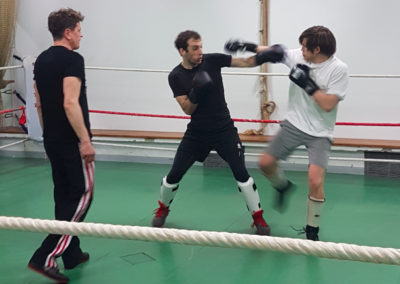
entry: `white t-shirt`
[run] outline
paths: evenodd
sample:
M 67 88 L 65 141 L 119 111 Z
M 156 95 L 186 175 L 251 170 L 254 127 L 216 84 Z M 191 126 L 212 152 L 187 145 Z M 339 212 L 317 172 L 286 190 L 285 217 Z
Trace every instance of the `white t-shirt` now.
M 338 106 L 329 112 L 324 111 L 301 87 L 290 81 L 288 111 L 286 119 L 297 128 L 310 135 L 320 137 L 327 137 L 333 141 L 333 132 L 336 120 Z M 342 101 L 345 97 L 348 85 L 348 66 L 336 57 L 332 55 L 327 61 L 318 64 L 310 63 L 305 61 L 300 48 L 298 49 L 285 50 L 286 54 L 283 63 L 291 69 L 298 63 L 304 64 L 310 67 L 310 76 L 319 87 L 323 91 L 328 94 L 335 95 Z

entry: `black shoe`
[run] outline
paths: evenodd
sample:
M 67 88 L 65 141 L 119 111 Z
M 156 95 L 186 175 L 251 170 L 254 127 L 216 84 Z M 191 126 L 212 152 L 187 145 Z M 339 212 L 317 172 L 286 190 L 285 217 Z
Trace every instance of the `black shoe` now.
M 49 268 L 41 266 L 38 265 L 32 262 L 29 262 L 27 267 L 34 271 L 57 282 L 58 283 L 67 283 L 69 282 L 69 278 L 66 276 L 60 273 L 58 268 Z
M 291 228 L 298 232 L 299 236 L 301 234 L 306 234 L 306 237 L 308 240 L 319 241 L 318 232 L 319 234 L 319 227 L 315 227 L 307 225 L 305 225 L 307 226 L 300 229 L 297 229 L 293 227 Z
M 64 268 L 68 270 L 74 268 L 80 264 L 87 262 L 89 259 L 90 258 L 89 253 L 85 252 L 83 252 L 80 257 L 78 261 L 78 262 L 74 263 L 76 264 L 70 265 L 70 264 L 68 265 L 64 264 Z
M 287 209 L 290 197 L 294 191 L 295 187 L 295 186 L 289 179 L 287 185 L 283 188 L 274 188 L 276 191 L 274 207 L 274 209 L 281 213 L 284 213 Z
M 305 229 L 306 237 L 308 240 L 319 241 L 318 232 L 319 234 L 319 227 L 314 227 L 307 225 Z

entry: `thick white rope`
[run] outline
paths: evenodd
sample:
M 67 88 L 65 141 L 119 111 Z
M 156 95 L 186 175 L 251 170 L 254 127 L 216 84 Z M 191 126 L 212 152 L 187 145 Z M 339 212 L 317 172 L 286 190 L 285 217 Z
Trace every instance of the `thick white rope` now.
M 168 73 L 172 70 L 162 69 L 151 69 L 131 68 L 109 67 L 103 67 L 85 66 L 86 69 L 93 70 L 117 71 L 140 72 L 163 73 Z M 287 77 L 289 73 L 276 73 L 254 72 L 223 72 L 220 74 L 227 75 L 239 75 L 262 76 L 282 76 Z M 380 74 L 350 74 L 349 77 L 358 78 L 400 78 L 400 75 L 384 74 L 378 75 Z
M 86 69 L 91 70 L 117 71 L 139 72 L 162 73 L 168 73 L 172 70 L 162 69 L 150 69 L 132 68 L 110 67 L 103 67 L 85 66 Z M 276 73 L 254 72 L 222 72 L 223 75 L 238 75 L 261 76 L 271 76 L 286 77 L 289 75 L 286 73 Z M 349 77 L 356 78 L 400 78 L 400 75 L 388 74 L 350 74 Z M 15 66 L 8 66 L 0 67 L 0 70 L 9 70 L 23 68 L 23 65 L 17 65 Z
M 96 142 L 92 142 L 93 145 L 97 145 L 117 147 L 131 148 L 142 149 L 154 150 L 169 151 L 176 151 L 176 148 L 157 147 L 147 146 L 132 145 L 122 144 L 110 143 Z M 374 162 L 400 163 L 400 160 L 390 159 L 379 159 L 363 158 L 341 157 L 329 157 L 329 160 L 346 161 Z M 24 139 L 19 141 L 11 143 L 6 145 L 0 146 L 0 150 L 15 145 L 28 141 L 30 139 Z M 292 155 L 288 158 L 299 159 L 308 159 L 308 156 Z M 256 153 L 245 153 L 245 156 L 260 156 L 260 154 Z M 215 151 L 211 151 L 211 153 L 216 153 Z
M 131 148 L 142 149 L 156 150 L 167 151 L 175 151 L 178 149 L 174 148 L 158 147 L 146 146 L 134 145 L 122 144 L 110 143 L 96 142 L 92 142 L 93 145 L 99 145 L 115 147 Z M 396 163 L 400 163 L 400 160 L 392 159 L 381 159 L 363 158 L 341 157 L 329 157 L 329 160 L 348 161 L 372 162 L 379 162 Z M 306 159 L 310 158 L 308 156 L 292 155 L 288 157 L 290 158 L 297 159 Z M 260 156 L 260 154 L 256 153 L 246 153 L 243 155 L 248 156 Z M 216 153 L 215 151 L 211 151 L 211 153 Z
M 0 67 L 0 70 L 9 70 L 23 68 L 23 65 L 17 65 L 15 66 L 10 66 Z
M 275 251 L 286 253 L 317 256 L 318 257 L 396 265 L 400 265 L 400 250 L 392 248 L 371 247 L 352 244 L 325 242 L 277 237 L 259 236 L 255 235 L 221 232 L 201 231 L 133 226 L 92 223 L 83 223 L 14 217 L 0 216 L 0 228 L 36 232 L 72 235 L 81 235 L 108 238 L 163 242 L 203 246 L 237 248 L 242 248 L 271 251 Z
M 27 141 L 30 139 L 25 138 L 27 139 L 25 139 L 18 141 L 8 144 L 1 146 L 0 145 L 0 150 L 3 149 L 4 149 L 8 147 L 22 143 Z
M 121 71 L 151 73 L 168 73 L 172 70 L 162 69 L 148 69 L 132 68 L 110 67 L 103 67 L 85 66 L 85 69 L 92 70 L 116 71 Z M 227 75 L 234 75 L 261 76 L 282 77 L 286 77 L 289 75 L 286 73 L 276 73 L 254 72 L 223 72 L 220 74 Z M 349 77 L 354 78 L 400 78 L 400 75 L 390 74 L 350 74 Z M 0 67 L 0 70 L 9 70 L 23 68 L 23 65 L 17 65 L 15 66 L 8 66 Z

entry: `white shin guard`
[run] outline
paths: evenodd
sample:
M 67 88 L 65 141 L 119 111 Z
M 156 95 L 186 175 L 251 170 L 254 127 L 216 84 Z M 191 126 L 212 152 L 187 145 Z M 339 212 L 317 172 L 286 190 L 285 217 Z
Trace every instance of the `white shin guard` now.
M 241 194 L 246 203 L 248 209 L 251 214 L 252 214 L 257 211 L 261 210 L 260 200 L 256 185 L 252 177 L 250 177 L 247 182 L 241 183 L 242 182 L 237 182 L 239 191 Z
M 160 196 L 160 200 L 165 206 L 169 207 L 173 200 L 176 194 L 179 184 L 171 184 L 167 183 L 166 178 L 167 177 L 163 177 L 161 185 Z
M 307 209 L 308 207 L 307 214 L 307 225 L 314 227 L 319 227 L 320 216 L 321 216 L 325 202 L 325 199 L 319 199 L 309 196 L 307 204 Z

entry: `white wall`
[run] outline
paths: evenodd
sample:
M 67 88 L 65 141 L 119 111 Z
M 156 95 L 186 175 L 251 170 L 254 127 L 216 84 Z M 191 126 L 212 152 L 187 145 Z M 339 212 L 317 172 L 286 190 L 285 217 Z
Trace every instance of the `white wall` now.
M 223 52 L 224 41 L 233 36 L 255 41 L 258 39 L 259 23 L 259 1 L 255 0 L 205 0 L 201 1 L 181 0 L 155 0 L 151 1 L 121 0 L 110 1 L 102 0 L 19 0 L 19 8 L 16 33 L 16 53 L 21 56 L 38 54 L 52 44 L 51 36 L 47 29 L 47 17 L 49 13 L 62 7 L 70 7 L 82 12 L 85 16 L 82 26 L 84 37 L 79 51 L 85 58 L 87 66 L 129 67 L 134 68 L 171 69 L 180 62 L 180 57 L 173 45 L 173 41 L 179 32 L 186 29 L 196 29 L 202 36 L 205 52 Z M 397 51 L 400 41 L 395 30 L 400 24 L 397 13 L 400 9 L 400 2 L 393 0 L 339 0 L 335 1 L 319 0 L 270 0 L 270 43 L 284 43 L 287 47 L 298 47 L 297 37 L 306 28 L 313 25 L 326 25 L 334 32 L 338 43 L 337 56 L 347 63 L 351 74 L 400 74 L 399 66 L 400 56 Z M 169 88 L 166 74 L 86 70 L 90 109 L 179 115 L 183 115 Z M 400 97 L 396 88 L 400 79 L 350 79 L 349 94 L 341 104 L 337 121 L 372 122 L 400 122 Z M 233 118 L 259 118 L 258 109 L 257 78 L 249 76 L 224 76 L 227 101 Z M 187 121 L 181 120 L 110 116 L 94 114 L 91 118 L 93 128 L 171 131 L 184 131 Z M 400 139 L 400 128 L 337 127 L 335 137 Z M 272 118 L 283 119 L 286 109 L 288 82 L 287 77 L 272 77 L 270 81 L 270 98 L 278 102 L 278 108 Z M 270 72 L 288 72 L 285 66 L 270 66 Z M 236 123 L 240 131 L 257 125 Z M 258 71 L 257 68 L 244 70 L 224 68 L 224 71 Z M 277 127 L 269 127 L 269 133 L 273 133 Z

